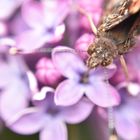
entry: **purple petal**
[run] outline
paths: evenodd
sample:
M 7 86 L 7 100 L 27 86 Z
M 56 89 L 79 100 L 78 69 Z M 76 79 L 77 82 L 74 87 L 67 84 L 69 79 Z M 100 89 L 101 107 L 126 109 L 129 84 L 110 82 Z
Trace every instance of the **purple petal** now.
M 86 33 L 81 36 L 80 37 L 76 42 L 75 47 L 76 50 L 80 56 L 84 59 L 86 59 L 88 56 L 87 50 L 89 45 L 91 44 L 89 43 L 92 43 L 94 39 L 94 38 L 93 34 L 90 34 Z
M 21 134 L 33 134 L 41 130 L 43 127 L 46 120 L 46 117 L 43 112 L 40 112 L 36 109 L 38 108 L 27 108 L 16 114 L 11 119 L 7 124 L 10 129 L 15 132 Z
M 23 33 L 16 37 L 17 44 L 17 48 L 19 48 L 19 49 L 27 51 L 27 52 L 30 51 L 34 50 L 40 47 L 42 47 L 46 41 L 46 38 L 44 37 L 42 32 L 37 30 L 36 31 L 34 30 L 30 30 L 23 32 Z
M 46 27 L 50 28 L 51 27 L 56 26 L 60 24 L 61 24 L 68 14 L 70 9 L 69 8 L 68 1 L 63 1 L 64 0 L 60 1 L 44 1 L 44 6 L 43 4 L 44 8 L 44 14 L 45 14 L 44 18 L 46 26 Z
M 13 83 L 14 80 L 16 79 L 16 80 L 22 77 L 20 77 L 21 75 L 21 73 L 25 71 L 25 65 L 21 58 L 20 57 L 10 56 L 6 58 L 8 59 L 8 61 L 6 64 L 4 61 L 0 61 L 0 67 L 1 65 L 0 72 L 0 87 L 4 87 L 8 85 L 9 83 Z
M 140 128 L 138 122 L 135 120 L 122 115 L 123 114 L 118 114 L 116 117 L 116 121 L 115 126 L 118 134 L 124 139 L 132 140 L 137 139 L 139 139 L 139 132 Z
M 7 85 L 7 84 L 11 82 L 11 79 L 15 78 L 16 75 L 14 73 L 18 74 L 16 73 L 16 69 L 15 67 L 14 69 L 13 64 L 17 66 L 14 67 L 18 66 L 17 65 L 14 60 L 13 62 L 11 58 L 10 60 L 12 62 L 6 63 L 4 61 L 0 61 L 1 68 L 0 69 L 0 87 L 3 87 Z
M 42 87 L 40 91 L 35 94 L 34 95 L 32 98 L 33 102 L 32 102 L 35 106 L 40 107 L 40 108 L 45 110 L 46 112 L 47 107 L 48 109 L 50 105 L 53 106 L 55 105 L 53 105 L 54 103 L 54 89 L 50 87 L 46 86 L 44 87 Z
M 6 121 L 12 117 L 10 116 L 12 116 L 16 113 L 20 111 L 20 110 L 25 108 L 28 104 L 29 92 L 28 88 L 21 80 L 15 79 L 15 80 L 11 82 L 14 82 L 9 85 L 8 86 L 1 95 L 0 102 L 1 117 Z
M 8 34 L 8 30 L 7 23 L 5 21 L 1 21 L 0 24 L 0 33 L 1 37 L 4 37 Z M 11 39 L 10 37 L 9 39 Z M 3 38 L 1 38 L 1 39 L 2 39 Z M 2 46 L 2 45 L 1 44 L 1 46 Z
M 75 82 L 75 81 L 70 80 L 66 80 L 62 82 L 61 82 L 57 88 L 56 87 L 55 95 L 54 100 L 55 98 L 55 103 L 58 105 L 63 105 L 65 106 L 72 105 L 78 102 L 83 95 L 84 94 L 83 89 L 81 86 L 76 83 Z
M 80 72 L 84 72 L 86 69 L 86 67 L 83 62 L 73 49 L 67 48 L 69 47 L 58 46 L 58 48 L 55 48 L 52 53 L 52 57 L 54 64 L 63 75 L 69 78 L 76 79 L 80 80 L 78 79 L 79 77 L 80 76 L 76 73 Z
M 106 67 L 107 68 L 99 67 L 98 68 L 94 70 L 94 69 L 90 71 L 90 80 L 91 82 L 95 82 L 95 78 L 102 80 L 110 79 L 115 73 L 116 71 L 116 65 L 112 64 Z
M 79 123 L 85 120 L 90 114 L 93 108 L 93 103 L 91 102 L 86 98 L 82 98 L 78 103 L 69 107 L 64 107 L 62 113 L 61 113 L 63 117 L 66 122 L 72 124 Z
M 101 81 L 97 81 L 97 80 L 94 82 L 95 83 L 89 86 L 87 86 L 86 93 L 87 97 L 94 103 L 98 105 L 103 107 L 107 107 L 117 105 L 120 103 L 120 97 L 116 89 L 110 85 L 107 84 Z
M 9 1 L 5 0 L 1 0 L 0 3 L 1 3 L 0 6 L 1 11 L 0 14 L 0 19 L 5 19 L 10 17 L 16 9 L 20 6 L 23 1 L 24 0 L 9 0 L 11 1 L 7 0 Z
M 42 30 L 46 30 L 44 32 L 44 37 L 46 40 L 46 42 L 53 43 L 54 43 L 62 39 L 63 35 L 65 31 L 65 25 L 63 23 L 59 25 L 51 28 L 47 28 L 47 27 Z
M 11 82 L 11 77 L 13 77 L 13 74 L 10 69 L 8 69 L 7 65 L 3 63 L 0 62 L 1 67 L 0 70 L 0 87 L 4 87 L 5 86 L 9 83 Z
M 32 28 L 42 28 L 42 26 L 45 26 L 44 19 L 43 7 L 42 6 L 39 2 L 36 2 L 34 1 L 29 0 L 25 2 L 24 3 L 22 7 L 22 14 L 23 18 L 28 25 Z
M 135 97 L 134 99 L 132 96 L 128 96 L 126 100 L 125 98 L 125 104 L 122 105 L 120 109 L 119 107 L 119 111 L 118 109 L 117 112 L 118 114 L 122 114 L 125 115 L 123 116 L 132 120 L 137 120 L 135 119 L 139 120 L 140 118 L 140 108 L 139 110 L 140 102 L 139 98 L 137 95 L 138 98 Z M 127 93 L 121 92 L 119 93 L 121 94 L 125 94 Z
M 16 14 L 14 18 L 10 23 L 8 26 L 9 26 L 8 30 L 9 29 L 13 35 L 21 34 L 23 32 L 28 29 L 29 29 L 28 25 L 26 24 L 22 16 L 21 17 L 21 13 L 17 13 L 19 14 Z
M 47 123 L 45 128 L 41 131 L 40 136 L 40 140 L 57 140 L 55 139 L 60 140 L 67 140 L 67 129 L 65 124 L 60 120 L 53 120 L 55 119 L 52 120 Z

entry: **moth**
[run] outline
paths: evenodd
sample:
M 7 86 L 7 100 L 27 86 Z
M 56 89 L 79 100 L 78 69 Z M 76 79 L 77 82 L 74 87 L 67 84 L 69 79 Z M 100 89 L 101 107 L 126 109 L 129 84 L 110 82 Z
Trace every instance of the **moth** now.
M 88 49 L 89 58 L 88 58 L 87 62 L 87 66 L 90 68 L 94 68 L 98 66 L 99 65 L 103 66 L 107 66 L 112 63 L 115 58 L 129 52 L 133 47 L 135 43 L 135 37 L 140 34 L 140 0 L 118 0 L 121 1 L 117 3 L 113 8 L 108 10 L 107 15 L 105 15 L 101 24 L 98 28 L 97 31 L 95 42 L 90 45 Z

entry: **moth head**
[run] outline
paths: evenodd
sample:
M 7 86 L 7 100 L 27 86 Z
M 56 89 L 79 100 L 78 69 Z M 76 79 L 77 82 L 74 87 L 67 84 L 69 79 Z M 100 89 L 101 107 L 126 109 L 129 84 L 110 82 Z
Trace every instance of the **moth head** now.
M 94 68 L 98 66 L 99 65 L 103 66 L 107 66 L 107 65 L 111 64 L 114 59 L 118 54 L 117 48 L 111 39 L 108 39 L 103 37 L 101 38 L 97 38 L 94 43 L 89 46 L 88 53 L 90 55 L 87 61 L 87 66 L 90 68 Z

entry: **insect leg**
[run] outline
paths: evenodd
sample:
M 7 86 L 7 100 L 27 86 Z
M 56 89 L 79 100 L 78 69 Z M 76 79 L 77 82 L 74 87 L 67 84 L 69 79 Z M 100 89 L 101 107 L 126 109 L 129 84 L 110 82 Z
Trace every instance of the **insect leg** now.
M 129 81 L 129 74 L 127 65 L 125 60 L 122 54 L 120 57 L 120 62 L 121 64 L 126 77 L 126 80 Z
M 86 16 L 88 20 L 93 33 L 96 35 L 97 33 L 97 29 L 92 19 L 91 13 L 90 15 L 86 10 L 85 10 L 79 6 L 76 6 L 77 10 L 82 14 Z

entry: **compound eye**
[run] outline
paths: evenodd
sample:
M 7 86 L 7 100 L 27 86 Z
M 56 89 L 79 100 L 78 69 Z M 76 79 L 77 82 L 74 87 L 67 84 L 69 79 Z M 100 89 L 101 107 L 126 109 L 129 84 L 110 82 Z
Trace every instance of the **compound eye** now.
M 97 67 L 100 63 L 100 61 L 96 58 L 92 56 L 88 58 L 86 64 L 87 62 L 87 67 L 91 69 Z
M 111 58 L 103 60 L 101 64 L 102 66 L 106 66 L 110 65 L 113 61 L 113 60 L 114 59 Z
M 93 55 L 91 54 L 94 52 L 95 46 L 94 44 L 90 44 L 87 51 L 89 55 Z

